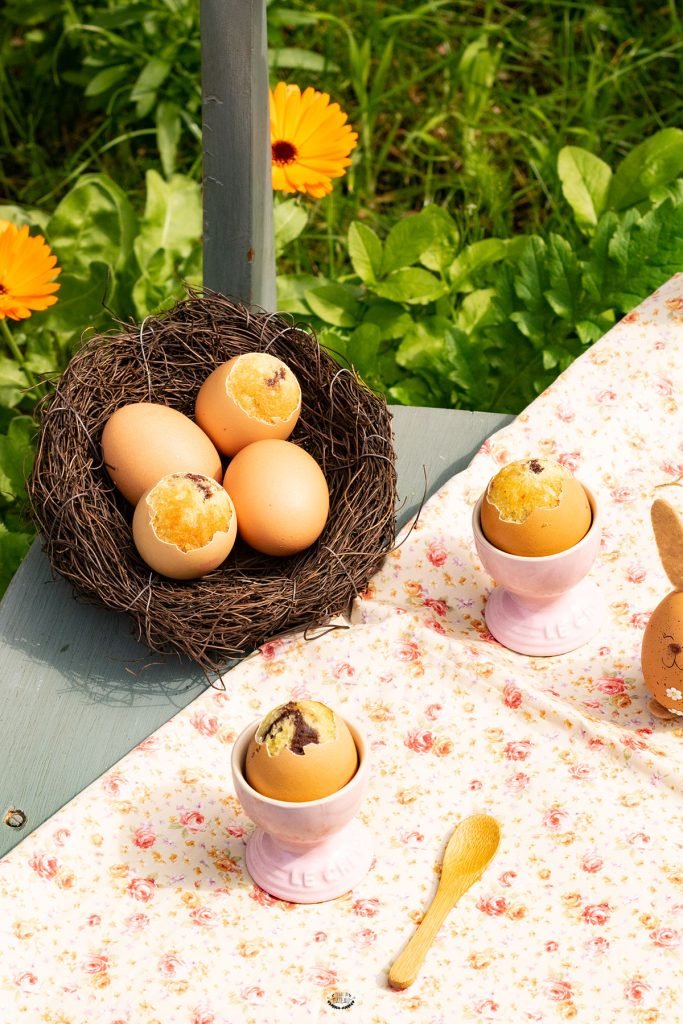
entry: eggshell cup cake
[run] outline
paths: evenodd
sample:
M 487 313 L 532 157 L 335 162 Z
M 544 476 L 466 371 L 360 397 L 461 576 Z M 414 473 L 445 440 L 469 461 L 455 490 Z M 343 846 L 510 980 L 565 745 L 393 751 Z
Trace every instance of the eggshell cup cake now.
M 473 511 L 472 525 L 476 550 L 484 568 L 495 580 L 496 586 L 489 596 L 485 607 L 485 620 L 490 633 L 504 646 L 518 653 L 536 656 L 553 656 L 569 652 L 590 641 L 599 632 L 605 616 L 604 601 L 596 583 L 586 578 L 599 549 L 601 529 L 599 508 L 591 489 L 582 485 L 591 510 L 590 525 L 579 541 L 554 554 L 535 556 L 512 554 L 492 544 L 482 529 L 482 508 L 487 494 L 482 494 Z
M 232 750 L 232 773 L 236 794 L 246 814 L 257 826 L 249 838 L 246 851 L 246 865 L 251 876 L 258 885 L 273 896 L 295 903 L 317 903 L 337 898 L 355 887 L 368 872 L 373 858 L 373 840 L 368 828 L 356 818 L 366 793 L 369 780 L 369 760 L 366 742 L 357 726 L 343 718 L 357 750 L 357 766 L 350 779 L 329 795 L 313 800 L 281 800 L 262 794 L 246 780 L 247 759 L 262 721 L 253 721 L 238 737 Z

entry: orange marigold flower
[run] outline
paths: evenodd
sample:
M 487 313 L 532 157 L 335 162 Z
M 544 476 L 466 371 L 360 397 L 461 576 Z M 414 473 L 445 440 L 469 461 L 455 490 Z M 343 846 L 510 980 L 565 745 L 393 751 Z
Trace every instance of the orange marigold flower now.
M 285 192 L 304 192 L 318 199 L 332 191 L 332 178 L 341 177 L 351 162 L 348 156 L 357 143 L 358 136 L 347 123 L 347 116 L 335 102 L 331 104 L 329 95 L 307 87 L 302 94 L 299 86 L 280 82 L 270 94 L 270 115 L 273 189 Z
M 28 226 L 18 228 L 13 224 L 0 219 L 0 320 L 6 318 L 17 320 L 28 318 L 33 311 L 43 310 L 58 301 L 54 293 L 61 287 L 53 281 L 61 272 L 56 259 L 42 235 L 30 236 Z

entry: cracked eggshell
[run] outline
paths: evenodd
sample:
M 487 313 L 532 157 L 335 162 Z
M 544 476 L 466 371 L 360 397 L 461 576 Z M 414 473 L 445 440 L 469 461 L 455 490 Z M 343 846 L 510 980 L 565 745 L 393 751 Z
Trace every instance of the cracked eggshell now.
M 514 521 L 504 517 L 499 508 L 488 496 L 498 474 L 489 482 L 481 508 L 481 528 L 487 540 L 501 550 L 513 555 L 527 557 L 542 557 L 556 554 L 574 546 L 586 535 L 592 523 L 592 512 L 585 490 L 576 478 L 557 464 L 557 468 L 566 474 L 562 484 L 558 503 L 552 507 L 544 506 L 535 507 L 522 521 Z
M 235 543 L 237 531 L 237 519 L 233 503 L 225 490 L 211 478 L 194 474 L 172 474 L 163 478 L 143 495 L 136 507 L 132 523 L 133 540 L 140 556 L 149 567 L 161 575 L 178 580 L 188 580 L 202 577 L 222 564 L 230 553 Z M 200 546 L 184 550 L 176 543 L 162 539 L 156 531 L 154 502 L 155 492 L 175 479 L 189 478 L 201 480 L 205 488 L 215 493 L 218 500 L 223 503 L 222 494 L 227 498 L 226 513 L 230 516 L 226 529 L 215 530 L 208 542 Z
M 194 421 L 177 410 L 157 403 L 139 402 L 122 406 L 114 412 L 105 425 L 101 442 L 104 465 L 115 486 L 132 505 L 136 505 L 144 493 L 166 475 L 173 473 L 195 472 L 221 481 L 223 471 L 220 456 L 213 443 Z
M 293 372 L 281 360 L 263 353 L 245 353 L 231 359 L 220 365 L 208 376 L 199 389 L 195 404 L 195 419 L 223 455 L 232 456 L 252 442 L 268 439 L 286 440 L 291 434 L 299 418 L 301 407 L 301 391 Z M 285 371 L 298 394 L 298 401 L 286 416 L 270 415 L 264 411 L 263 418 L 247 411 L 239 401 L 238 380 L 240 366 L 253 355 L 267 359 L 270 367 L 263 372 L 276 374 Z
M 255 733 L 248 747 L 245 764 L 245 777 L 254 790 L 271 799 L 289 802 L 308 802 L 328 796 L 340 790 L 352 779 L 358 769 L 358 753 L 351 733 L 345 721 L 335 713 L 336 735 L 334 739 L 318 744 L 310 743 L 305 746 L 303 754 L 295 754 L 287 747 L 275 756 L 269 755 L 265 742 L 258 744 Z

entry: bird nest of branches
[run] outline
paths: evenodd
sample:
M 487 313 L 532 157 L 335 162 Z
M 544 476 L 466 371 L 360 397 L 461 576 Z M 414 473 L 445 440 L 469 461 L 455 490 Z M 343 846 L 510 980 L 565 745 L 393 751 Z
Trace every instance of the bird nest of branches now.
M 257 312 L 206 289 L 192 292 L 168 312 L 90 339 L 72 359 L 53 390 L 40 404 L 40 435 L 28 490 L 33 512 L 52 568 L 72 584 L 77 596 L 130 616 L 136 637 L 152 651 L 184 653 L 206 671 L 216 671 L 283 633 L 320 624 L 347 610 L 394 543 L 395 467 L 390 415 L 386 402 L 323 350 L 312 333 L 280 315 Z M 152 573 L 136 552 L 131 529 L 133 509 L 115 489 L 102 462 L 101 439 L 106 420 L 121 406 L 138 401 L 164 404 L 192 417 L 198 388 L 215 367 L 235 355 L 264 350 L 286 362 L 299 379 L 302 392 L 302 413 L 290 440 L 305 448 L 321 466 L 330 490 L 330 513 L 323 533 L 311 547 L 293 557 L 275 558 L 256 553 L 239 540 L 224 564 L 201 579 L 180 582 Z

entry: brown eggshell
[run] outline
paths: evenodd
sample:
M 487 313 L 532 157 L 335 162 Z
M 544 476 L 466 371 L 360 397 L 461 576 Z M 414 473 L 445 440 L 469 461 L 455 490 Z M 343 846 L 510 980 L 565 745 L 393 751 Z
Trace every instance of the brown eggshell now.
M 256 550 L 268 555 L 287 557 L 305 549 L 316 540 L 324 528 L 329 512 L 329 492 L 323 472 L 315 460 L 305 450 L 290 442 L 282 440 L 262 440 L 243 448 L 231 461 L 224 476 L 224 486 L 232 498 L 237 514 L 239 535 Z
M 310 743 L 305 746 L 303 754 L 295 754 L 287 748 L 274 757 L 269 755 L 265 743 L 257 743 L 255 735 L 252 739 L 247 750 L 245 766 L 245 777 L 254 790 L 269 798 L 290 802 L 307 802 L 331 795 L 347 784 L 355 775 L 358 765 L 358 753 L 347 723 L 335 713 L 336 733 L 335 739 L 322 743 Z
M 659 704 L 678 715 L 683 715 L 683 592 L 676 591 L 664 598 L 653 612 L 645 628 L 641 649 L 641 666 L 646 687 Z
M 105 468 L 116 487 L 132 505 L 136 505 L 143 494 L 164 476 L 173 473 L 193 472 L 208 476 L 220 482 L 223 472 L 220 456 L 213 443 L 193 421 L 175 409 L 155 403 L 141 402 L 122 406 L 114 412 L 105 425 L 101 443 Z
M 592 513 L 586 493 L 576 478 L 570 477 L 563 485 L 559 503 L 556 507 L 534 509 L 522 523 L 503 520 L 496 505 L 491 502 L 486 493 L 481 508 L 481 529 L 489 542 L 500 549 L 513 555 L 529 557 L 541 557 L 558 553 L 572 547 L 584 537 L 591 525 Z
M 227 558 L 235 543 L 237 531 L 237 519 L 231 499 L 230 506 L 232 513 L 228 529 L 215 532 L 209 542 L 201 547 L 185 551 L 175 544 L 164 541 L 156 533 L 153 524 L 153 511 L 148 501 L 150 494 L 155 488 L 150 488 L 142 497 L 136 507 L 132 523 L 133 538 L 138 552 L 147 565 L 158 573 L 171 579 L 184 580 L 200 578 L 218 567 Z
M 240 356 L 236 356 L 216 368 L 201 385 L 195 401 L 195 419 L 223 455 L 233 456 L 248 444 L 265 439 L 287 439 L 292 433 L 300 415 L 301 404 L 286 418 L 280 418 L 267 422 L 250 416 L 233 398 L 228 389 L 228 378 Z

